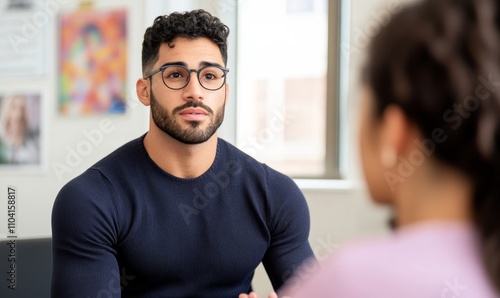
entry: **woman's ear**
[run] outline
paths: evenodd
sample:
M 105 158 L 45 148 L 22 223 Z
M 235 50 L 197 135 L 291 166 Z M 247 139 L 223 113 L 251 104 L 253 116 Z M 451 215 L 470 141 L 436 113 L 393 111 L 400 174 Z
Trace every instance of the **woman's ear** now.
M 150 99 L 150 92 L 149 88 L 148 79 L 145 79 L 141 78 L 137 80 L 136 85 L 136 89 L 137 95 L 139 99 L 145 106 L 149 106 L 151 104 Z
M 393 105 L 386 108 L 383 114 L 382 120 L 380 128 L 381 128 L 381 148 L 382 152 L 391 152 L 391 154 L 395 154 L 397 162 L 397 156 L 405 155 L 406 151 L 410 149 L 414 145 L 413 142 L 417 137 L 411 123 L 407 118 L 404 113 L 399 107 Z

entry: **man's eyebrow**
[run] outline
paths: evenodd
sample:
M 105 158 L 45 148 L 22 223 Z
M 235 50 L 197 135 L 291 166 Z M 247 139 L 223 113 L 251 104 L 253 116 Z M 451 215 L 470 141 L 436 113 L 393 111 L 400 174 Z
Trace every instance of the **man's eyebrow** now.
M 223 66 L 215 62 L 203 61 L 202 60 L 199 64 L 199 67 L 212 66 L 223 67 Z
M 181 65 L 187 67 L 187 64 L 186 63 L 181 61 L 176 61 L 178 62 L 169 62 L 162 65 L 161 67 L 176 65 Z
M 201 68 L 206 66 L 210 66 L 225 67 L 219 64 L 220 63 L 206 61 L 202 61 L 199 63 L 199 67 Z M 176 62 L 169 62 L 162 65 L 161 67 L 163 67 L 175 65 L 181 65 L 188 68 L 187 63 L 186 63 L 182 61 L 178 61 Z

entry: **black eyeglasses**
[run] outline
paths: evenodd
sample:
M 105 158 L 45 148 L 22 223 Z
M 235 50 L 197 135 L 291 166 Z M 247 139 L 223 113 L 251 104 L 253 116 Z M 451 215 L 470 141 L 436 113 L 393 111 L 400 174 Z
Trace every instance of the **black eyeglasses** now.
M 229 69 L 216 65 L 207 65 L 197 70 L 195 69 L 190 69 L 183 65 L 176 64 L 172 65 L 164 65 L 148 74 L 145 78 L 146 79 L 161 71 L 164 84 L 170 89 L 175 90 L 179 90 L 185 87 L 189 84 L 192 71 L 196 73 L 199 82 L 202 87 L 208 90 L 213 91 L 219 90 L 226 83 L 226 75 L 229 71 Z

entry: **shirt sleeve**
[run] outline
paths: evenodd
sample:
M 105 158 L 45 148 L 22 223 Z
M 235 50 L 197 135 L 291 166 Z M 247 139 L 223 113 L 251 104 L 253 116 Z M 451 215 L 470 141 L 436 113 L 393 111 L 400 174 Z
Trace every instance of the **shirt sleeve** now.
M 117 237 L 117 220 L 116 211 L 111 202 L 112 188 L 97 170 L 89 170 L 63 187 L 56 198 L 52 211 L 53 262 L 51 291 L 54 298 L 61 297 L 120 297 L 121 293 L 120 278 L 120 272 L 116 257 L 115 245 Z
M 263 259 L 263 264 L 269 277 L 274 289 L 278 290 L 288 278 L 289 278 L 304 265 L 317 262 L 315 258 L 308 240 L 310 228 L 310 219 L 308 206 L 304 196 L 292 179 L 277 172 L 270 170 L 268 178 L 268 192 L 270 203 L 269 225 L 271 236 L 271 243 Z

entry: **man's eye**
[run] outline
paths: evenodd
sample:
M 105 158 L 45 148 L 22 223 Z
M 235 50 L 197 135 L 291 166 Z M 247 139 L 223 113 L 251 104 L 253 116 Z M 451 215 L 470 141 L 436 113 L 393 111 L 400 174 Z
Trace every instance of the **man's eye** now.
M 165 77 L 173 79 L 177 79 L 182 77 L 182 74 L 178 72 L 175 72 L 167 74 L 167 76 Z
M 214 80 L 218 78 L 213 74 L 209 73 L 207 74 L 206 75 L 205 73 L 204 78 L 208 80 Z

